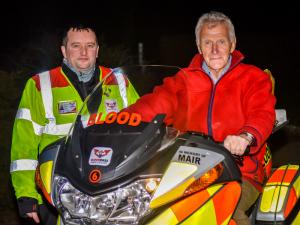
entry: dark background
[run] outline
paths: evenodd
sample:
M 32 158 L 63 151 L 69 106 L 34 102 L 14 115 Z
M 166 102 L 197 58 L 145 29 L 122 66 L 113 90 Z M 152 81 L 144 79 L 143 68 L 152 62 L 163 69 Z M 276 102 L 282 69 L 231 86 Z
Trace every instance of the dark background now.
M 55 66 L 61 59 L 59 47 L 60 43 L 60 31 L 67 24 L 80 21 L 92 24 L 96 29 L 100 38 L 101 49 L 100 56 L 107 66 L 120 66 L 116 63 L 137 63 L 138 49 L 138 42 L 144 43 L 144 63 L 168 64 L 182 66 L 187 66 L 191 58 L 196 52 L 194 30 L 197 20 L 202 13 L 212 10 L 222 11 L 230 17 L 235 25 L 237 37 L 237 48 L 245 54 L 246 58 L 245 62 L 257 65 L 262 69 L 269 68 L 276 79 L 276 95 L 278 99 L 278 105 L 289 108 L 297 108 L 294 103 L 299 95 L 298 88 L 298 73 L 297 66 L 299 62 L 299 26 L 298 22 L 299 8 L 295 4 L 287 1 L 273 2 L 257 1 L 241 2 L 219 1 L 212 3 L 205 1 L 138 1 L 134 3 L 130 1 L 115 3 L 99 2 L 85 2 L 80 4 L 72 2 L 62 2 L 58 4 L 16 3 L 2 9 L 0 16 L 0 21 L 2 33 L 1 37 L 2 43 L 0 57 L 0 69 L 8 70 L 26 66 L 30 68 L 33 73 Z M 123 50 L 122 60 L 109 62 L 107 56 L 112 48 L 113 51 Z M 295 111 L 289 110 L 289 114 L 298 122 Z M 282 98 L 288 91 L 287 99 Z M 45 52 L 37 54 L 37 49 Z M 36 52 L 30 52 L 33 48 Z M 29 77 L 31 74 L 23 75 Z M 124 55 L 124 50 L 128 55 Z
M 95 1 L 48 3 L 12 2 L 6 2 L 7 6 L 1 6 L 0 21 L 1 36 L 0 59 L 0 125 L 4 129 L 0 129 L 0 170 L 2 179 L 0 181 L 0 224 L 25 224 L 26 222 L 17 218 L 15 202 L 9 179 L 9 156 L 12 124 L 26 80 L 35 73 L 54 67 L 61 62 L 60 45 L 61 38 L 60 34 L 65 25 L 75 22 L 80 22 L 92 24 L 98 33 L 100 44 L 100 55 L 99 60 L 101 64 L 110 67 L 138 63 L 138 43 L 143 43 L 143 60 L 145 64 L 164 64 L 186 67 L 196 51 L 194 29 L 198 19 L 202 13 L 214 10 L 223 12 L 231 18 L 235 26 L 237 38 L 237 47 L 246 57 L 245 62 L 255 65 L 263 69 L 270 69 L 276 81 L 275 92 L 277 99 L 277 108 L 286 108 L 290 123 L 286 128 L 271 137 L 270 142 L 273 149 L 275 166 L 289 162 L 299 164 L 300 131 L 299 86 L 300 43 L 299 8 L 296 3 L 291 3 L 287 1 L 271 2 L 259 1 L 212 1 L 165 1 L 128 1 L 124 2 L 114 1 L 107 2 Z

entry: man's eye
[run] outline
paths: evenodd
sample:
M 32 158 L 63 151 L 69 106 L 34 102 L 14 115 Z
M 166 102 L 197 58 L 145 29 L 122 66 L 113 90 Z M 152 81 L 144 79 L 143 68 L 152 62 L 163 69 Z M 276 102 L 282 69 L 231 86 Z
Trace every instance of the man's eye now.
M 80 45 L 78 44 L 72 44 L 71 47 L 74 48 L 80 48 Z
M 94 44 L 88 44 L 88 48 L 95 48 L 96 45 Z
M 222 39 L 223 40 L 219 40 L 220 45 L 221 44 L 225 44 L 226 42 L 226 41 Z

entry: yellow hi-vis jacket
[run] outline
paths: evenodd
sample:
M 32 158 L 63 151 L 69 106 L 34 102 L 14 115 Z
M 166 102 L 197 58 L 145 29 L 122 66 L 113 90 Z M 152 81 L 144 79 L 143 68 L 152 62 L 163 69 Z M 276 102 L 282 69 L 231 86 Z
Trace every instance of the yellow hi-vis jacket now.
M 42 203 L 42 199 L 36 188 L 35 179 L 35 172 L 38 162 L 38 156 L 46 146 L 64 136 L 67 135 L 78 111 L 82 107 L 83 101 L 79 94 L 60 66 L 49 71 L 38 74 L 27 81 L 18 109 L 14 124 L 11 151 L 11 163 L 10 170 L 12 179 L 12 183 L 15 190 L 15 194 L 17 198 L 24 197 L 29 197 L 37 199 L 39 203 Z M 108 96 L 103 94 L 103 102 L 110 99 L 118 103 L 115 110 L 117 111 L 123 108 L 127 105 L 133 104 L 139 97 L 131 83 L 128 80 L 129 84 L 126 88 L 126 95 L 120 96 L 120 90 L 116 90 L 119 85 L 113 85 L 109 87 L 112 93 Z M 100 66 L 99 80 L 101 81 L 111 70 L 107 68 Z M 124 96 L 127 98 L 124 100 Z

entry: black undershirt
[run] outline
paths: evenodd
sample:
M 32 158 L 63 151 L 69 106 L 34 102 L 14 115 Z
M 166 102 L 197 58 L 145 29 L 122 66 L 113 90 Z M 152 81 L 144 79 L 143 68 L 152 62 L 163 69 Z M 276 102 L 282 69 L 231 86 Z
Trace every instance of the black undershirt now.
M 77 74 L 71 70 L 68 66 L 63 63 L 62 64 L 62 69 L 65 74 L 68 78 L 72 84 L 78 92 L 82 100 L 84 101 L 84 100 L 91 92 L 99 82 L 99 77 L 100 71 L 99 66 L 97 66 L 96 64 L 94 73 L 90 80 L 87 82 L 85 82 L 79 81 Z

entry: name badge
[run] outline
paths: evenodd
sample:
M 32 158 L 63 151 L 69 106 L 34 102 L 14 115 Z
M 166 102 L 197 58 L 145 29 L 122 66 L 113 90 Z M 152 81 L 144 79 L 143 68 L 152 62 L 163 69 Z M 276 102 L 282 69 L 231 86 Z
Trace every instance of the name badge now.
M 68 114 L 75 113 L 77 112 L 77 108 L 76 101 L 62 101 L 64 102 L 59 102 L 58 105 L 58 110 L 59 114 Z

